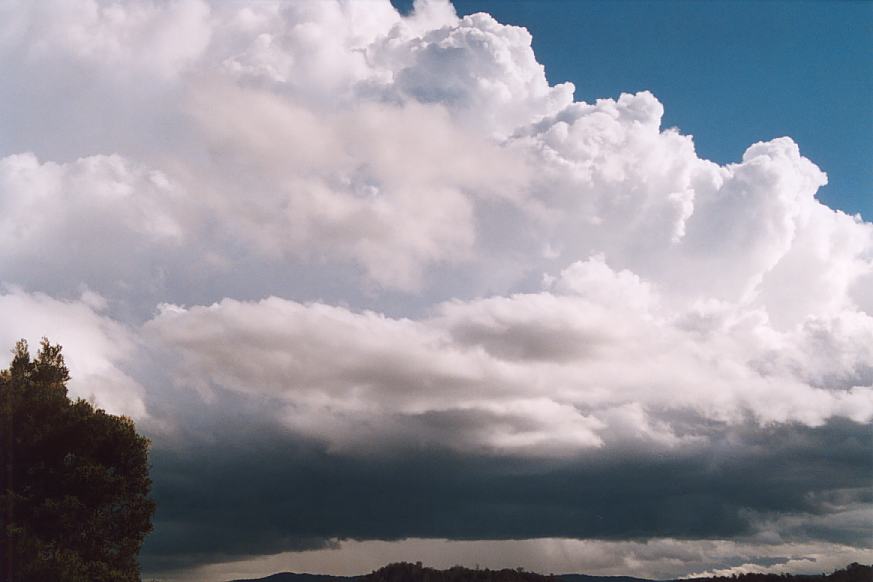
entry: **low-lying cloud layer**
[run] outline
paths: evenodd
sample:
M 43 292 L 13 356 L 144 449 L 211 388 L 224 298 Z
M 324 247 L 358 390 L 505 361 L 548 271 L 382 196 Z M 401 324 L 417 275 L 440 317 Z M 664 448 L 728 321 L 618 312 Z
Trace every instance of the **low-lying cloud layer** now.
M 0 90 L 0 341 L 46 336 L 65 345 L 74 378 L 71 391 L 113 411 L 132 415 L 153 439 L 159 513 L 146 558 L 154 569 L 318 547 L 337 539 L 494 539 L 561 538 L 625 540 L 718 539 L 822 549 L 832 543 L 869 553 L 870 543 L 857 518 L 870 512 L 870 429 L 873 418 L 873 224 L 822 205 L 814 196 L 828 178 L 787 136 L 751 145 L 740 162 L 722 165 L 697 157 L 691 137 L 661 126 L 663 105 L 648 91 L 590 103 L 574 102 L 572 84 L 549 85 L 526 32 L 479 13 L 459 19 L 446 1 L 419 1 L 407 17 L 385 2 L 17 1 L 0 3 L 0 63 L 6 80 Z M 714 557 L 711 563 L 690 560 L 669 575 L 723 568 Z

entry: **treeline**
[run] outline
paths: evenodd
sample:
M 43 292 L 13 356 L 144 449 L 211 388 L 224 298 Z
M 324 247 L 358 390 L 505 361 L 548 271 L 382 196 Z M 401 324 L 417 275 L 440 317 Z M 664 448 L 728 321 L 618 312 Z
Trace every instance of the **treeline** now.
M 371 573 L 357 578 L 361 582 L 549 582 L 557 582 L 558 578 L 524 571 L 520 569 L 513 570 L 509 569 L 496 570 L 482 569 L 471 569 L 458 566 L 445 570 L 439 570 L 422 566 L 420 562 L 416 564 L 406 563 L 394 563 L 385 566 Z
M 562 582 L 562 576 L 537 574 L 518 569 L 504 569 L 498 570 L 465 568 L 458 566 L 445 570 L 439 570 L 423 566 L 419 563 L 392 563 L 369 574 L 357 577 L 359 582 Z M 695 578 L 688 582 L 873 582 L 873 566 L 854 563 L 846 567 L 829 574 L 809 575 L 771 574 L 749 573 L 729 576 Z M 609 581 L 609 577 L 585 576 L 589 581 Z M 577 579 L 578 575 L 568 576 Z
M 785 582 L 789 580 L 800 582 L 873 582 L 873 566 L 854 563 L 845 568 L 837 570 L 830 574 L 807 575 L 774 574 L 748 573 L 739 575 L 698 578 L 690 579 L 694 582 Z

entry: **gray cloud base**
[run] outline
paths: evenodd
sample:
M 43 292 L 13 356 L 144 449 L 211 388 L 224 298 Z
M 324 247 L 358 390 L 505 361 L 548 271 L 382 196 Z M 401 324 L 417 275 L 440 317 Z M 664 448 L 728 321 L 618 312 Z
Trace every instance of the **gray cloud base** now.
M 640 450 L 593 452 L 572 460 L 503 459 L 452 454 L 426 449 L 378 458 L 332 455 L 312 443 L 289 439 L 286 434 L 250 428 L 249 437 L 241 441 L 244 428 L 235 426 L 213 442 L 154 453 L 156 493 L 161 502 L 157 525 L 163 535 L 148 540 L 144 563 L 152 568 L 185 565 L 329 545 L 336 539 L 448 538 L 453 539 L 522 539 L 548 537 L 632 540 L 655 538 L 747 540 L 762 545 L 814 540 L 866 547 L 869 531 L 861 524 L 846 529 L 840 514 L 869 504 L 873 491 L 866 476 L 872 469 L 870 427 L 837 421 L 819 428 L 787 426 L 763 430 L 751 426 L 733 430 L 712 447 L 674 454 L 652 455 Z M 773 528 L 772 516 L 796 516 L 798 527 Z

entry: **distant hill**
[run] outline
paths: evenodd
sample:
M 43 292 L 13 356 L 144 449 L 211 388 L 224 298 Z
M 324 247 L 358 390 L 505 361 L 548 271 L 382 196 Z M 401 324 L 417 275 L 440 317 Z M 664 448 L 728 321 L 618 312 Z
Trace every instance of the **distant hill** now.
M 337 582 L 341 581 L 350 582 L 356 580 L 358 577 L 346 577 L 316 574 L 296 573 L 277 573 L 264 578 L 250 579 L 241 579 L 230 582 Z
M 486 569 L 471 569 L 458 566 L 445 570 L 439 570 L 422 566 L 421 563 L 394 563 L 383 567 L 369 574 L 350 577 L 308 574 L 282 573 L 258 579 L 235 580 L 230 582 L 656 582 L 651 580 L 626 576 L 595 576 L 579 574 L 546 575 L 511 569 L 494 570 Z M 738 576 L 698 578 L 684 580 L 680 582 L 873 582 L 873 567 L 855 563 L 829 574 L 813 575 L 744 574 Z
M 591 576 L 587 574 L 560 574 L 555 577 L 559 578 L 565 582 L 655 582 L 648 578 L 635 578 L 632 576 Z
M 565 582 L 654 582 L 649 579 L 627 576 L 600 576 L 580 574 L 562 574 L 557 576 L 559 578 Z

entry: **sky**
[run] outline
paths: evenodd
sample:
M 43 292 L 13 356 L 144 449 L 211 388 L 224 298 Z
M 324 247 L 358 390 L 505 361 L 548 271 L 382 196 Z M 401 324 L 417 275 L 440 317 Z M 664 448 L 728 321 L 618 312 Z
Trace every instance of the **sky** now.
M 751 571 L 815 573 L 872 560 L 873 292 L 869 3 L 540 3 L 425 0 L 396 7 L 387 0 L 297 2 L 194 0 L 4 0 L 0 13 L 0 344 L 46 336 L 65 347 L 73 394 L 131 418 L 149 438 L 157 514 L 141 556 L 146 578 L 179 582 L 250 577 L 286 570 L 355 575 L 398 560 L 660 578 Z
M 749 143 L 788 135 L 802 145 L 804 154 L 828 174 L 829 184 L 818 191 L 818 197 L 830 206 L 852 214 L 860 212 L 868 221 L 873 214 L 873 62 L 869 40 L 873 34 L 873 4 L 861 1 L 667 1 L 622 0 L 617 2 L 459 0 L 455 5 L 459 13 L 488 12 L 503 23 L 525 26 L 533 34 L 533 48 L 551 83 L 569 81 L 575 83 L 577 100 L 592 101 L 626 92 L 650 90 L 667 105 L 663 124 L 694 136 L 698 154 L 719 163 L 737 162 Z

